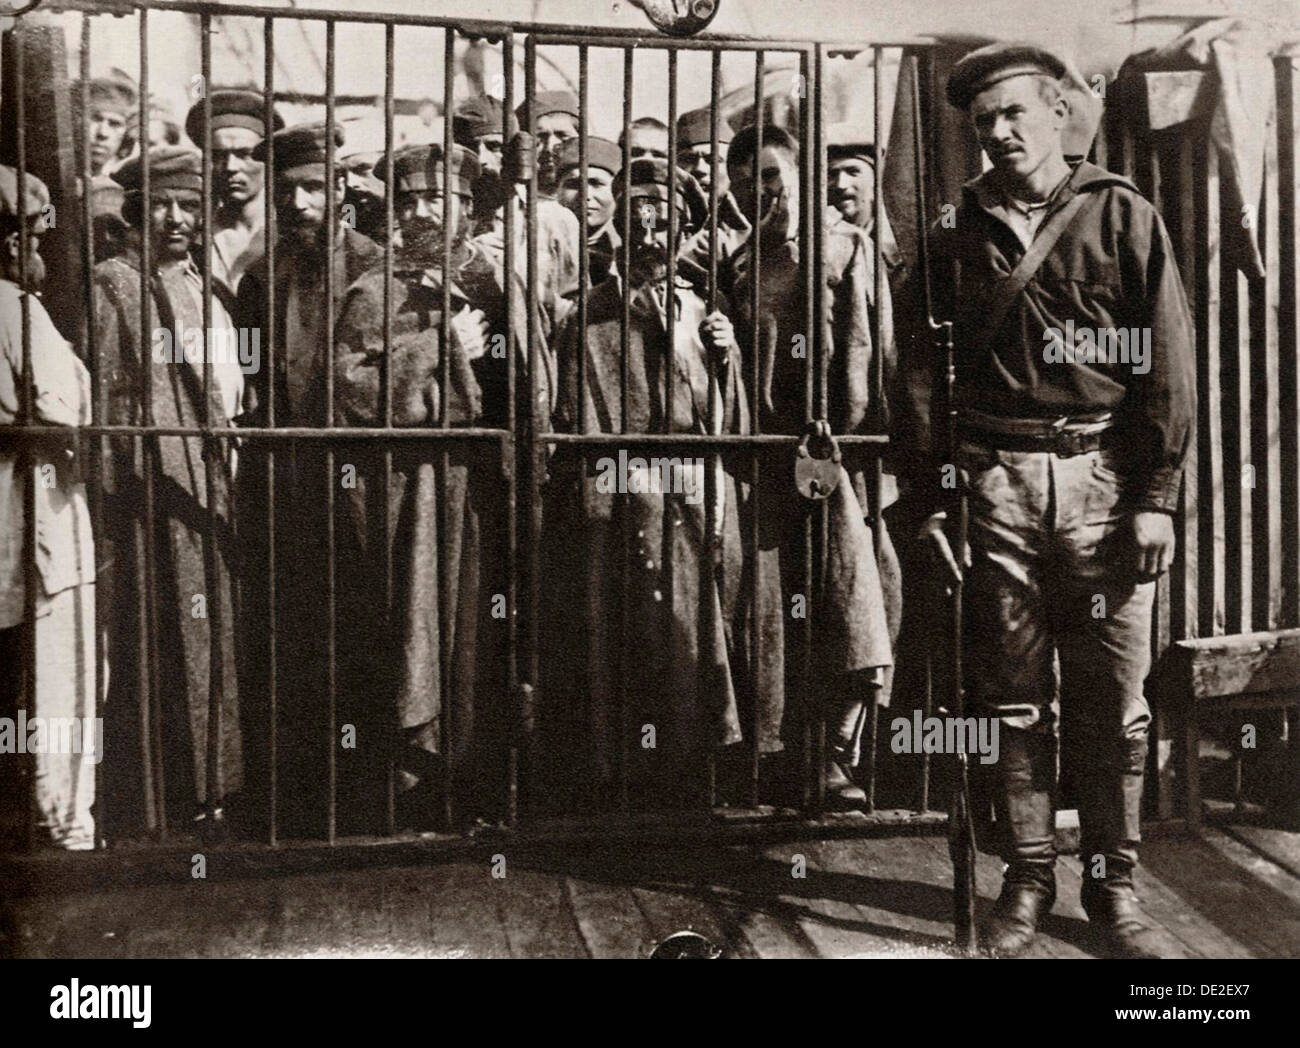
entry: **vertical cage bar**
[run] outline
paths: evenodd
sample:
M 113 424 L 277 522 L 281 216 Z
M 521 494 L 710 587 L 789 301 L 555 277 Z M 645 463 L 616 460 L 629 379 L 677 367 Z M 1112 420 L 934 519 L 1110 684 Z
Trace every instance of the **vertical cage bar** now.
M 871 247 L 873 259 L 873 292 L 875 305 L 872 327 L 873 344 L 871 386 L 872 412 L 877 430 L 885 430 L 884 391 L 884 359 L 886 350 L 885 313 L 886 278 L 883 248 L 884 215 L 882 134 L 883 120 L 883 48 L 877 46 L 872 49 L 873 67 L 872 90 L 874 157 L 872 168 L 873 190 L 873 231 Z M 864 774 L 867 812 L 874 812 L 875 804 L 879 707 L 877 694 L 872 690 L 868 694 L 868 707 L 864 712 L 869 730 Z M 884 551 L 883 489 L 884 485 L 883 460 L 877 448 L 871 450 L 872 470 L 872 533 L 878 567 L 883 567 Z
M 25 73 L 25 26 L 19 22 L 12 35 L 15 95 L 17 198 L 20 256 L 19 260 L 21 364 L 21 395 L 19 417 L 24 426 L 37 423 L 32 355 L 29 278 L 30 233 L 27 213 L 27 172 Z M 24 617 L 22 669 L 24 687 L 20 691 L 18 715 L 25 719 L 27 714 L 37 715 L 37 588 L 40 583 L 37 565 L 36 476 L 36 457 L 31 437 L 23 437 L 20 446 L 19 465 L 24 494 Z M 21 756 L 18 764 L 21 810 L 21 843 L 25 849 L 35 844 L 36 797 L 35 755 L 28 753 Z
M 168 838 L 164 773 L 161 686 L 158 658 L 158 638 L 160 634 L 156 596 L 154 475 L 158 464 L 158 437 L 152 434 L 141 438 L 141 457 L 144 481 L 145 508 L 143 521 L 138 521 L 137 550 L 143 554 L 145 582 L 140 594 L 141 622 L 147 623 L 141 643 L 141 664 L 148 666 L 147 680 L 148 714 L 142 720 L 142 740 L 153 764 L 154 806 L 161 841 Z M 142 344 L 139 348 L 143 397 L 142 423 L 146 428 L 154 425 L 152 391 L 151 356 L 147 343 L 153 310 L 151 300 L 153 278 L 151 195 L 151 174 L 146 152 L 141 168 L 142 230 L 140 252 L 141 269 L 140 308 Z M 139 127 L 148 128 L 149 74 L 148 9 L 142 7 L 139 11 L 139 54 L 140 68 Z
M 381 396 L 383 425 L 386 429 L 393 426 L 392 410 L 393 384 L 392 365 L 393 266 L 394 190 L 393 155 L 394 139 L 394 75 L 395 30 L 392 21 L 384 25 L 385 68 L 384 123 L 385 177 L 383 288 L 383 336 L 384 352 Z M 390 637 L 394 628 L 394 544 L 391 539 L 393 510 L 391 493 L 393 464 L 393 453 L 390 441 L 384 441 L 382 451 L 384 477 L 382 527 L 384 558 L 384 597 L 383 618 Z M 400 728 L 393 727 L 393 744 L 387 748 L 385 776 L 385 832 L 390 836 L 396 833 L 396 746 L 400 744 Z
M 588 145 L 589 59 L 587 45 L 579 45 L 579 162 L 580 192 L 578 214 L 579 236 L 578 329 L 581 334 L 577 344 L 584 347 L 588 321 L 588 286 L 590 278 L 590 262 L 587 230 L 588 178 Z M 587 353 L 583 351 L 578 354 L 578 405 L 585 405 L 587 384 Z M 582 459 L 582 473 L 585 474 L 585 455 Z M 580 410 L 579 418 L 585 421 L 585 412 Z M 579 427 L 585 433 L 585 422 Z
M 627 656 L 629 645 L 628 582 L 626 571 L 620 571 L 620 629 L 618 691 L 618 803 L 621 811 L 630 807 L 629 776 L 631 715 L 627 685 Z M 621 272 L 620 355 L 620 428 L 622 433 L 628 433 L 628 417 L 630 298 L 629 276 L 631 229 L 631 198 L 630 187 L 625 186 L 621 207 L 622 247 Z M 622 170 L 630 173 L 634 50 L 630 47 L 624 49 L 623 71 L 622 144 Z M 628 509 L 625 498 L 618 498 L 616 502 L 620 524 L 622 564 L 630 563 L 630 543 Z
M 506 486 L 507 572 L 507 680 L 511 717 L 507 757 L 507 825 L 513 829 L 519 824 L 520 748 L 531 732 L 532 707 L 524 705 L 523 693 L 519 686 L 517 611 L 518 529 L 517 513 L 518 433 L 514 311 L 517 300 L 514 264 L 514 185 L 508 182 L 504 210 L 504 249 L 503 268 L 506 300 L 505 333 L 507 349 L 507 437 L 502 449 L 510 448 L 508 463 L 502 463 Z M 509 125 L 514 103 L 513 33 L 507 32 L 502 39 L 503 102 L 502 123 L 503 143 L 509 143 Z
M 95 311 L 94 274 L 95 261 L 92 193 L 83 191 L 81 198 L 83 291 L 85 317 L 86 361 L 91 373 L 93 422 L 102 425 L 108 421 Z M 91 16 L 83 13 L 81 23 L 79 66 L 79 95 L 81 119 L 76 133 L 81 136 L 80 175 L 83 187 L 92 185 L 85 116 L 89 111 L 89 91 L 91 36 Z M 91 490 L 92 532 L 97 538 L 106 535 L 103 482 L 105 459 L 111 446 L 106 438 L 101 435 L 93 438 L 94 462 L 90 468 L 93 479 Z M 102 717 L 107 704 L 107 679 L 103 671 L 107 663 L 107 631 L 100 628 L 100 622 L 107 622 L 106 609 L 99 607 L 107 588 L 97 586 L 95 638 L 96 715 Z M 94 767 L 95 783 L 96 849 L 105 847 L 108 805 L 101 755 Z M 101 551 L 97 549 L 97 568 Z
M 444 441 L 440 450 L 439 490 L 440 534 L 444 538 L 438 551 L 440 587 L 439 599 L 440 631 L 440 656 L 442 660 L 440 718 L 443 782 L 442 800 L 445 828 L 451 830 L 454 818 L 452 795 L 455 778 L 453 771 L 452 748 L 453 735 L 451 691 L 452 654 L 449 642 L 453 630 L 449 600 L 451 566 L 445 551 L 446 539 L 450 529 L 449 478 L 451 463 L 449 446 Z M 449 426 L 451 378 L 449 344 L 451 256 L 450 245 L 452 187 L 451 162 L 453 146 L 454 80 L 454 30 L 448 26 L 444 31 L 443 109 L 444 117 L 442 148 L 443 222 L 440 345 L 441 427 L 446 430 Z
M 755 436 L 762 433 L 761 362 L 762 356 L 760 294 L 761 248 L 760 226 L 763 200 L 761 169 L 764 117 L 763 91 L 765 52 L 759 49 L 755 52 L 754 105 L 756 139 L 752 167 L 754 212 L 749 240 L 751 259 L 749 312 L 751 319 L 751 383 L 749 392 Z M 751 648 L 750 678 L 753 683 L 754 697 L 750 712 L 750 732 L 749 805 L 757 808 L 760 799 L 761 713 L 759 682 L 760 665 L 758 615 L 761 595 L 759 557 L 761 508 L 760 486 L 762 478 L 759 448 L 755 447 L 750 452 L 750 488 L 752 500 L 750 546 L 754 570 L 750 574 L 751 591 L 750 600 L 755 626 L 755 636 Z
M 278 842 L 278 734 L 276 577 L 275 522 L 276 510 L 275 439 L 266 441 L 267 575 L 268 630 L 267 634 L 268 712 L 267 788 L 269 804 L 268 842 L 273 848 Z M 266 370 L 266 426 L 275 427 L 276 365 L 275 294 L 276 274 L 275 187 L 275 157 L 273 148 L 266 148 L 264 165 L 264 239 L 267 263 L 265 332 Z M 266 136 L 270 139 L 274 128 L 274 20 L 269 17 L 264 20 L 264 84 L 263 117 Z
M 202 274 L 203 426 L 201 457 L 204 467 L 204 484 L 207 507 L 207 529 L 203 538 L 205 586 L 208 592 L 209 663 L 208 712 L 205 770 L 205 811 L 209 820 L 217 818 L 221 796 L 222 770 L 220 766 L 222 719 L 222 700 L 224 692 L 223 589 L 218 573 L 216 542 L 215 476 L 231 446 L 214 438 L 211 408 L 214 377 L 209 345 L 212 322 L 212 156 L 211 101 L 211 16 L 204 12 L 200 17 L 201 73 L 205 88 L 203 96 L 202 171 L 203 270 Z
M 334 364 L 335 250 L 337 246 L 335 163 L 335 74 L 336 70 L 335 21 L 326 20 L 326 137 L 324 242 L 325 246 L 325 418 L 322 425 L 332 429 L 334 422 Z M 327 578 L 328 690 L 327 732 L 327 774 L 328 784 L 327 839 L 330 844 L 336 843 L 337 821 L 337 756 L 336 751 L 337 717 L 337 609 L 335 491 L 335 445 L 331 440 L 326 447 Z
M 541 475 L 544 469 L 537 438 L 539 430 L 538 407 L 542 366 L 540 358 L 537 243 L 538 239 L 538 189 L 537 166 L 532 164 L 527 189 L 527 309 L 529 412 L 525 422 L 527 426 L 528 510 L 528 557 L 525 569 L 529 580 L 529 603 L 527 615 L 528 680 L 531 687 L 538 687 L 540 651 L 539 631 L 540 595 Z M 525 43 L 525 98 L 528 103 L 528 133 L 536 142 L 536 112 L 533 103 L 536 93 L 536 37 L 530 34 Z

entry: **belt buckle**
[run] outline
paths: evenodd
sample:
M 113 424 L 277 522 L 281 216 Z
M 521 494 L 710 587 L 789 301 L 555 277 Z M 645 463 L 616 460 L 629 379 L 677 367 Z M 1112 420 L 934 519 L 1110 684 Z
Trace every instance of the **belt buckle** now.
M 1080 431 L 1067 431 L 1062 429 L 1058 434 L 1056 439 L 1057 453 L 1060 457 L 1073 457 L 1083 453 L 1087 450 L 1084 443 L 1089 435 Z
M 1072 439 L 1076 435 L 1068 432 L 1065 428 L 1068 422 L 1068 417 L 1064 416 L 1051 420 L 1049 425 L 1051 432 L 1051 444 L 1052 452 L 1060 457 L 1070 457 L 1079 453 Z

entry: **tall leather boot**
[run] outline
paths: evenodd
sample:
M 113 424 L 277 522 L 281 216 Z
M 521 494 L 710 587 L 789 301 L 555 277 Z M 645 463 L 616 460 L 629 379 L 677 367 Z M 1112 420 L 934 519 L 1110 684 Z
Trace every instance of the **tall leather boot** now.
M 991 786 L 1003 859 L 1008 865 L 1000 895 L 980 937 L 983 950 L 994 956 L 1014 956 L 1024 951 L 1034 939 L 1039 921 L 1053 906 L 1056 896 L 1054 868 L 1056 857 L 1053 796 L 1055 783 L 1055 740 L 1052 735 L 1001 726 L 999 761 L 993 766 Z
M 1130 958 L 1161 958 L 1161 935 L 1146 920 L 1133 887 L 1133 871 L 1137 865 L 1143 780 L 1149 742 L 1146 737 L 1120 739 L 1091 763 L 1079 785 L 1081 854 L 1084 863 L 1081 902 L 1101 946 L 1110 956 Z

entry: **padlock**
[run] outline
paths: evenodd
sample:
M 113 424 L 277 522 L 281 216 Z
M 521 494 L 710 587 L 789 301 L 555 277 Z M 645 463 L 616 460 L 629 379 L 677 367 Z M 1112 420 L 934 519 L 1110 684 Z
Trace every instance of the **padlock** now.
M 841 479 L 841 452 L 825 420 L 817 420 L 810 425 L 809 430 L 797 447 L 794 471 L 796 486 L 801 495 L 811 500 L 823 500 L 834 492 Z

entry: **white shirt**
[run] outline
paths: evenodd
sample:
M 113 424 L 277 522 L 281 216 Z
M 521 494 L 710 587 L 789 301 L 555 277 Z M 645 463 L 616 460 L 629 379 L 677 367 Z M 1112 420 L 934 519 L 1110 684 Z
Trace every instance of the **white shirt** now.
M 70 587 L 95 581 L 93 537 L 84 484 L 77 477 L 73 461 L 37 458 L 34 469 L 37 542 L 36 565 L 43 588 L 37 596 L 37 616 L 48 613 L 48 599 Z M 74 426 L 91 423 L 90 374 L 54 326 L 40 300 L 29 295 L 30 337 L 35 423 Z M 26 542 L 24 477 L 17 470 L 19 450 L 13 446 L 0 451 L 0 629 L 19 625 L 24 617 Z M 15 283 L 0 278 L 0 425 L 15 424 L 20 417 L 23 371 L 21 304 L 23 294 Z

